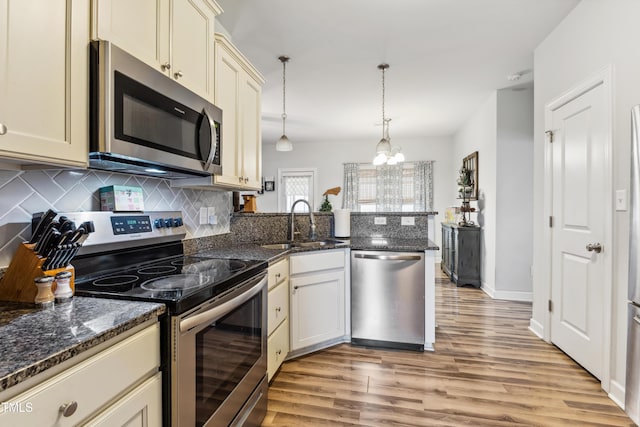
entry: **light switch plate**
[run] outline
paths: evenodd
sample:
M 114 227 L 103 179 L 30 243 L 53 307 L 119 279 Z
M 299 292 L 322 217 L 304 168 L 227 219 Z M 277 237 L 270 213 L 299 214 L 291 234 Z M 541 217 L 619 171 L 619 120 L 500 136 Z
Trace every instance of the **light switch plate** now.
M 200 208 L 199 217 L 199 224 L 202 225 L 208 224 L 208 211 L 207 207 L 202 207 Z
M 209 207 L 207 208 L 208 224 L 214 225 L 217 224 L 217 218 L 215 210 L 215 207 Z
M 374 224 L 377 225 L 386 225 L 387 223 L 386 217 L 374 217 Z
M 628 207 L 627 202 L 627 191 L 626 189 L 622 189 L 620 190 L 616 190 L 616 195 L 615 199 L 616 211 L 627 211 Z
M 401 225 L 412 226 L 416 225 L 415 224 L 415 218 L 413 217 L 401 217 Z

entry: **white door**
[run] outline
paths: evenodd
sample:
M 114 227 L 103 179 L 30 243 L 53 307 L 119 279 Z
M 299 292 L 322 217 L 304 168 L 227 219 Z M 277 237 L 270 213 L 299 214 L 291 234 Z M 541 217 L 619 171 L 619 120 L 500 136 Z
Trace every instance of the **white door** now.
M 547 127 L 552 133 L 546 142 L 551 144 L 552 158 L 552 201 L 553 223 L 551 231 L 552 256 L 551 267 L 551 341 L 599 379 L 604 371 L 605 301 L 606 297 L 605 257 L 610 247 L 605 240 L 607 211 L 610 207 L 608 183 L 608 110 L 604 85 L 601 81 L 579 95 L 549 110 L 547 117 Z M 594 247 L 598 244 L 602 246 L 600 252 Z

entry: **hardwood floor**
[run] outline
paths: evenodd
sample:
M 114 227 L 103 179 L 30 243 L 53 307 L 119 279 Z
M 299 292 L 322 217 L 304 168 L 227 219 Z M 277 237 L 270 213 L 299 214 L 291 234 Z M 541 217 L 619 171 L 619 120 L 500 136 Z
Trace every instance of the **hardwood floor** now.
M 531 304 L 494 300 L 476 288 L 458 288 L 443 276 L 436 279 L 436 316 L 438 327 L 436 333 L 436 351 L 424 353 L 370 349 L 344 344 L 284 363 L 269 389 L 268 411 L 262 426 L 542 426 L 632 426 L 630 419 L 602 390 L 598 381 L 555 347 L 542 341 L 527 329 L 531 313 Z

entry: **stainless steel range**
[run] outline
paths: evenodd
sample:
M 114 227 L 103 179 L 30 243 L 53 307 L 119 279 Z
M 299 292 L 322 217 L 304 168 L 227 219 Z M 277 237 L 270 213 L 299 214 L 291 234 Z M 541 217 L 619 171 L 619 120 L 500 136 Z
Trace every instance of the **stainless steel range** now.
M 108 212 L 61 213 L 75 222 L 93 221 L 96 230 L 85 242 L 81 254 L 71 262 L 76 270 L 75 295 L 160 302 L 167 306 L 168 315 L 162 319 L 162 348 L 164 425 L 179 426 L 196 426 L 259 425 L 266 414 L 267 391 L 266 368 L 266 295 L 266 261 L 210 258 L 206 256 L 184 255 L 181 241 L 186 232 L 180 212 L 113 213 Z

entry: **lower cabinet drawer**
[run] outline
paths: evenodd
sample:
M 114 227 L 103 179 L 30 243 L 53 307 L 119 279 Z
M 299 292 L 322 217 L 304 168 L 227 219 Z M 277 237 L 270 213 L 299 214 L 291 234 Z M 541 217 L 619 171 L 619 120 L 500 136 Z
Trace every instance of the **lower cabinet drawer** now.
M 288 298 L 289 296 L 289 282 L 288 280 L 269 291 L 268 296 L 268 335 L 271 335 L 277 326 L 288 316 L 289 308 Z
M 107 409 L 94 419 L 85 424 L 85 426 L 92 427 L 101 427 L 124 426 L 130 427 L 159 426 L 162 424 L 162 377 L 160 372 L 153 377 L 143 383 Z
M 120 397 L 143 378 L 159 368 L 160 360 L 159 324 L 155 324 L 87 359 L 61 373 L 14 397 L 0 407 L 0 425 L 15 426 L 75 426 L 104 407 L 110 402 Z M 25 410 L 14 410 L 10 408 L 22 408 Z M 67 417 L 63 413 L 66 405 Z
M 268 363 L 267 367 L 268 375 L 268 380 L 270 381 L 286 357 L 289 351 L 289 323 L 288 319 L 285 319 L 269 338 L 267 346 L 268 351 L 267 355 Z

